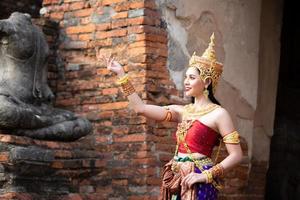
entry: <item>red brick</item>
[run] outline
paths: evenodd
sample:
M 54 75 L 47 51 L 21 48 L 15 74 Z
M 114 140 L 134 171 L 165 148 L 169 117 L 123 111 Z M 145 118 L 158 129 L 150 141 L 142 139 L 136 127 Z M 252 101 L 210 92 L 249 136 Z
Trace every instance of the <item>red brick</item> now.
M 92 32 L 96 30 L 96 26 L 93 24 L 88 24 L 90 25 L 80 26 L 74 26 L 66 28 L 66 33 L 68 34 L 83 33 L 87 33 Z
M 129 6 L 130 2 L 124 2 L 119 4 L 118 4 L 114 6 L 114 9 L 116 12 L 125 11 L 129 10 Z
M 110 95 L 117 94 L 119 90 L 118 88 L 107 88 L 102 90 L 103 95 Z
M 140 17 L 132 18 L 128 18 L 127 21 L 128 25 L 158 25 L 160 23 L 159 20 L 158 20 L 151 18 L 150 18 L 146 16 L 142 16 Z
M 107 30 L 111 29 L 111 23 L 104 23 L 102 24 L 96 25 L 96 30 L 99 31 Z
M 79 40 L 85 41 L 92 40 L 93 36 L 92 34 L 81 34 L 78 36 Z
M 3 200 L 15 200 L 13 199 L 22 200 L 32 200 L 33 198 L 30 194 L 26 193 L 20 193 L 12 192 L 8 192 L 2 195 L 0 195 L 0 199 Z
M 96 160 L 95 165 L 95 167 L 103 167 L 107 165 L 107 164 L 106 160 Z
M 155 1 L 148 0 L 146 1 L 135 1 L 131 2 L 129 6 L 131 9 L 135 9 L 144 8 L 156 9 L 157 7 L 155 3 Z
M 112 24 L 112 29 L 121 28 L 127 26 L 127 20 L 125 19 L 120 19 L 122 20 L 113 21 Z
M 55 158 L 72 158 L 72 152 L 71 151 L 63 150 L 56 150 L 54 156 L 55 154 Z
M 83 200 L 83 198 L 78 194 L 70 194 L 65 198 L 61 200 Z
M 128 11 L 122 11 L 124 12 L 119 12 L 112 16 L 112 19 L 116 19 L 127 18 L 128 16 Z
M 78 10 L 84 8 L 85 2 L 81 1 L 79 2 L 75 2 L 70 4 L 69 7 L 70 10 Z
M 50 18 L 56 20 L 62 20 L 64 16 L 64 12 L 55 12 L 50 14 Z
M 89 16 L 87 17 L 82 17 L 80 20 L 80 24 L 83 25 L 87 25 L 91 23 L 91 17 Z
M 96 39 L 104 39 L 114 37 L 119 37 L 126 36 L 127 34 L 127 30 L 125 29 L 115 29 L 117 30 L 106 31 L 106 32 L 104 31 L 100 32 L 96 32 Z
M 110 103 L 102 104 L 100 105 L 100 109 L 104 111 L 105 110 L 113 110 L 127 108 L 128 104 L 127 100 L 126 102 L 118 102 Z
M 127 179 L 124 179 L 120 180 L 113 180 L 112 183 L 113 185 L 126 186 L 128 185 L 128 180 Z
M 101 68 L 97 70 L 97 74 L 100 75 L 106 75 L 110 74 L 110 71 L 106 68 Z
M 105 5 L 103 6 L 108 5 L 109 5 L 117 3 L 125 2 L 128 0 L 102 0 L 102 5 Z
M 132 134 L 128 135 L 120 137 L 114 137 L 113 140 L 115 142 L 142 142 L 146 141 L 147 135 L 143 134 Z
M 162 36 L 158 34 L 149 34 L 144 33 L 140 34 L 135 34 L 135 41 L 143 41 L 143 40 L 155 42 L 167 43 L 167 38 L 166 36 Z
M 51 165 L 52 168 L 59 169 L 61 169 L 65 166 L 64 165 L 62 161 L 54 161 Z
M 89 16 L 94 12 L 94 8 L 86 8 L 88 9 L 83 9 L 73 12 L 74 14 L 74 16 L 79 17 L 85 17 Z
M 69 98 L 71 99 L 64 99 L 56 100 L 56 105 L 61 106 L 65 106 L 78 105 L 80 101 L 78 100 L 80 99 Z
M 141 47 L 137 48 L 131 48 L 129 52 L 130 56 L 135 56 L 145 54 L 147 52 L 145 47 Z
M 56 4 L 60 1 L 58 0 L 43 0 L 43 5 Z
M 9 153 L 7 152 L 1 152 L 0 155 L 0 162 L 8 162 L 9 160 Z

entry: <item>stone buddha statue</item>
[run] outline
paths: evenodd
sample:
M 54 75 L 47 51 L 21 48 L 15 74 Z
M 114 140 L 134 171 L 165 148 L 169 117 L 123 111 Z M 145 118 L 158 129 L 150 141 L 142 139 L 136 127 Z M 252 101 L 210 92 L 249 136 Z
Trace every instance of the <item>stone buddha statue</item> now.
M 76 116 L 73 112 L 53 107 L 52 103 L 54 96 L 47 83 L 47 60 L 49 48 L 42 32 L 39 28 L 32 24 L 30 15 L 26 14 L 15 12 L 8 19 L 0 20 L 0 129 L 2 133 L 31 137 L 35 139 L 65 141 L 72 141 L 82 137 L 90 133 L 93 128 L 87 119 Z

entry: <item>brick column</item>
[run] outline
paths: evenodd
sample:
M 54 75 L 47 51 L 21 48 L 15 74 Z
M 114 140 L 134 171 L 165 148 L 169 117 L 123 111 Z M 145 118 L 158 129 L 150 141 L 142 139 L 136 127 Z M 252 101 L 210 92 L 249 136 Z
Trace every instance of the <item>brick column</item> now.
M 171 103 L 171 95 L 178 95 L 170 79 L 166 65 L 167 49 L 167 34 L 165 25 L 161 18 L 154 1 L 150 0 L 102 0 L 97 1 L 79 0 L 44 0 L 44 17 L 59 22 L 60 36 L 59 55 L 61 55 L 64 64 L 59 67 L 56 82 L 56 105 L 68 109 L 85 116 L 93 123 L 94 127 L 93 135 L 96 149 L 103 157 L 107 164 L 99 174 L 90 179 L 82 181 L 91 183 L 91 188 L 80 190 L 80 195 L 87 195 L 91 199 L 156 199 L 159 193 L 161 165 L 173 156 L 174 142 L 170 137 L 174 129 L 174 124 L 161 124 L 148 120 L 141 116 L 137 116 L 132 110 L 128 109 L 128 104 L 119 87 L 115 84 L 116 76 L 107 70 L 102 63 L 96 63 L 95 48 L 99 48 L 104 55 L 112 53 L 123 66 L 128 73 L 139 95 L 147 103 L 164 105 Z

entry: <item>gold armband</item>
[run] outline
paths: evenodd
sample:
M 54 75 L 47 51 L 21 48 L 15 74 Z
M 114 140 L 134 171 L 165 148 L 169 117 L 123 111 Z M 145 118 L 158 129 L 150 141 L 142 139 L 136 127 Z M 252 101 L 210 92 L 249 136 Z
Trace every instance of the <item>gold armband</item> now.
M 211 171 L 213 178 L 220 177 L 222 177 L 224 173 L 224 169 L 222 165 L 220 164 L 218 164 L 214 166 L 211 168 Z
M 236 144 L 240 143 L 239 137 L 239 133 L 236 131 L 233 132 L 228 134 L 223 137 L 223 142 L 227 144 Z
M 212 172 L 208 170 L 204 170 L 203 172 L 206 176 L 207 180 L 206 178 L 206 183 L 212 183 L 213 181 L 213 177 Z
M 135 91 L 135 90 L 132 84 L 129 79 L 128 75 L 126 73 L 126 75 L 120 78 L 117 82 L 117 84 L 121 85 L 123 91 L 126 97 L 134 93 Z
M 164 106 L 164 107 L 167 111 L 167 112 L 163 120 L 162 121 L 170 122 L 172 119 L 172 112 L 171 112 L 169 107 L 168 106 Z

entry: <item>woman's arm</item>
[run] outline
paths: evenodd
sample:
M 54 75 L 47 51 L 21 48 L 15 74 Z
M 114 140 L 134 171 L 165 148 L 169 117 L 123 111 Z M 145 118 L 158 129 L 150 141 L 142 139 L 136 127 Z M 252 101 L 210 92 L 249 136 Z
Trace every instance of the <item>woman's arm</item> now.
M 229 143 L 225 143 L 225 146 L 229 154 L 224 160 L 220 162 L 221 166 L 222 166 L 225 172 L 241 162 L 243 155 L 241 147 L 239 143 L 233 144 Z M 219 114 L 217 118 L 217 125 L 219 132 L 223 138 L 227 135 L 235 131 L 237 129 L 235 129 L 231 118 L 228 112 L 223 108 L 221 108 Z
M 130 107 L 138 114 L 145 116 L 145 117 L 159 121 L 161 121 L 165 120 L 167 115 L 171 116 L 168 121 L 179 122 L 181 119 L 181 114 L 182 106 L 178 105 L 172 105 L 165 107 L 158 106 L 145 104 L 135 91 L 131 92 L 130 93 L 127 97 L 128 98 Z M 102 57 L 104 56 L 99 55 L 99 52 L 97 52 L 97 58 L 102 60 L 102 61 L 106 62 L 107 69 L 114 72 L 118 75 L 119 79 L 125 76 L 125 73 L 121 65 L 116 61 L 112 58 Z

